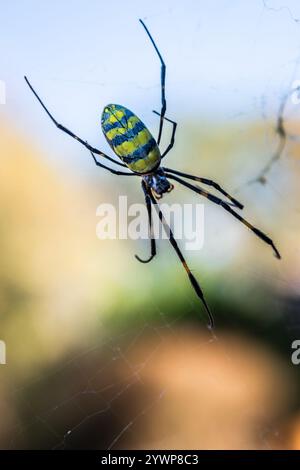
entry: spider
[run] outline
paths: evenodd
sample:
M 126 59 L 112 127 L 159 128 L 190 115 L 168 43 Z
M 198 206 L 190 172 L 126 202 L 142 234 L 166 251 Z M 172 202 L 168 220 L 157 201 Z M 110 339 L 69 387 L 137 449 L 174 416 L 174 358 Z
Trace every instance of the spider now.
M 157 141 L 144 124 L 134 113 L 124 106 L 116 104 L 108 104 L 103 111 L 101 121 L 102 130 L 108 143 L 116 155 L 120 158 L 121 162 L 107 155 L 76 135 L 57 121 L 48 110 L 30 83 L 26 76 L 24 78 L 29 87 L 55 126 L 79 142 L 89 150 L 96 165 L 116 175 L 123 176 L 137 176 L 141 177 L 141 183 L 148 215 L 149 231 L 149 238 L 151 246 L 151 255 L 144 260 L 135 254 L 136 259 L 144 264 L 149 262 L 156 256 L 156 241 L 153 233 L 152 208 L 154 207 L 158 214 L 160 222 L 167 231 L 169 240 L 185 270 L 196 294 L 203 304 L 209 319 L 209 328 L 214 328 L 214 320 L 207 303 L 200 285 L 191 271 L 158 204 L 157 200 L 167 193 L 173 190 L 174 186 L 169 180 L 173 180 L 189 189 L 206 198 L 213 203 L 219 205 L 246 226 L 258 237 L 273 248 L 276 257 L 280 260 L 280 255 L 272 240 L 260 230 L 251 224 L 231 208 L 243 209 L 243 205 L 230 195 L 217 183 L 212 180 L 161 166 L 161 162 L 174 146 L 177 123 L 165 116 L 167 106 L 165 92 L 166 65 L 156 44 L 145 23 L 141 19 L 139 20 L 152 44 L 161 64 L 161 78 L 160 82 L 161 94 L 161 112 L 152 111 L 160 117 Z M 159 147 L 165 120 L 172 124 L 171 140 L 165 150 L 161 152 Z M 96 159 L 95 154 L 119 166 L 127 168 L 132 172 L 120 171 L 105 165 Z M 213 188 L 224 196 L 222 198 L 218 197 L 199 186 L 192 184 L 186 180 L 196 181 Z

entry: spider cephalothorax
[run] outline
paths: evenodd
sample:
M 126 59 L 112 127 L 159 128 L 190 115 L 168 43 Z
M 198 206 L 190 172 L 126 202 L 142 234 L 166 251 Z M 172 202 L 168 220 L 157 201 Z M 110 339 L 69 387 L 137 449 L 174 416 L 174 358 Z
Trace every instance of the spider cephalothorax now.
M 148 187 L 151 188 L 152 192 L 157 199 L 163 198 L 162 197 L 165 192 L 166 193 L 171 192 L 174 187 L 174 185 L 169 182 L 167 178 L 163 169 L 161 167 L 151 174 L 143 176 L 143 178 Z
M 168 181 L 171 179 L 220 206 L 247 227 L 258 237 L 273 248 L 275 255 L 280 259 L 280 255 L 272 240 L 260 230 L 251 224 L 232 208 L 243 209 L 243 205 L 230 195 L 217 183 L 209 179 L 192 175 L 168 168 L 161 167 L 161 161 L 174 146 L 177 123 L 165 117 L 166 109 L 165 84 L 166 66 L 158 49 L 151 35 L 144 22 L 140 20 L 159 58 L 161 65 L 161 113 L 154 111 L 160 118 L 158 136 L 156 140 L 143 122 L 131 111 L 124 106 L 113 104 L 105 106 L 101 120 L 102 129 L 106 139 L 115 154 L 121 159 L 122 163 L 109 156 L 76 135 L 63 125 L 58 123 L 46 107 L 25 76 L 26 82 L 54 124 L 61 130 L 78 141 L 89 150 L 97 166 L 107 170 L 116 175 L 141 177 L 141 184 L 144 195 L 148 213 L 150 239 L 151 243 L 151 255 L 145 260 L 136 255 L 137 259 L 145 264 L 153 259 L 156 254 L 156 243 L 152 228 L 152 207 L 156 209 L 161 222 L 167 230 L 170 242 L 182 264 L 197 295 L 203 303 L 208 314 L 211 328 L 213 324 L 213 318 L 210 312 L 201 288 L 198 282 L 190 270 L 165 219 L 157 201 L 163 194 L 172 190 L 174 186 Z M 165 120 L 173 125 L 170 142 L 165 150 L 161 153 L 159 147 Z M 225 199 L 217 196 L 196 185 L 189 183 L 186 179 L 198 182 L 210 186 L 223 195 Z M 128 168 L 131 172 L 120 171 L 110 167 L 97 160 L 94 154 L 98 155 L 102 158 L 124 168 Z

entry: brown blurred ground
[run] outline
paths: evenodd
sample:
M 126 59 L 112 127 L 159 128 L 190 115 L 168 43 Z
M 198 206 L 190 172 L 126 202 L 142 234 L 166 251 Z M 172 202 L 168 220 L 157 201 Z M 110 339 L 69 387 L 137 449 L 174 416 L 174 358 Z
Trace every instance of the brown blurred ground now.
M 293 398 L 293 380 L 281 360 L 260 344 L 240 336 L 222 333 L 218 339 L 211 341 L 210 335 L 188 329 L 184 330 L 180 329 L 163 336 L 160 344 L 153 347 L 151 338 L 146 338 L 126 356 L 135 371 L 139 371 L 138 375 L 146 396 L 147 390 L 156 391 L 158 399 L 147 404 L 147 413 L 140 415 L 134 423 L 135 434 L 130 443 L 133 448 L 186 449 L 254 449 L 283 448 L 295 444 L 285 440 L 281 430 L 282 422 Z M 126 436 L 122 444 L 126 447 Z

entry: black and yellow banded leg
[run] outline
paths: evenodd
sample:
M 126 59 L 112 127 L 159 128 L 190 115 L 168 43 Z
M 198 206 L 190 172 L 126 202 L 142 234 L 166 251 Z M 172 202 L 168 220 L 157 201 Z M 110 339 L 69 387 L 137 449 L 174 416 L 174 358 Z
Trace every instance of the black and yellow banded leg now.
M 221 206 L 230 213 L 247 227 L 262 240 L 273 248 L 276 258 L 280 259 L 281 257 L 278 251 L 273 242 L 268 236 L 258 229 L 251 224 L 237 213 L 230 207 L 228 203 L 217 197 L 207 192 L 201 188 L 197 186 L 192 185 L 178 177 L 169 173 L 165 173 L 167 177 L 176 181 L 190 189 L 195 192 L 205 197 L 216 204 Z
M 163 127 L 163 123 L 166 110 L 166 109 L 165 86 L 166 66 L 162 57 L 156 45 L 154 40 L 151 35 L 147 27 L 144 22 L 140 19 L 140 22 L 144 28 L 161 62 L 161 105 L 160 122 L 157 143 L 159 145 L 161 138 Z
M 145 199 L 145 203 L 147 208 L 148 216 L 149 228 L 149 232 L 151 244 L 151 253 L 150 257 L 146 259 L 142 259 L 137 255 L 135 255 L 135 258 L 142 263 L 147 263 L 149 262 L 155 257 L 156 253 L 156 242 L 153 231 L 153 224 L 152 215 L 151 200 L 149 195 L 147 191 L 145 181 L 144 183 L 143 179 L 141 185 L 144 193 Z
M 155 206 L 158 213 L 159 218 L 165 230 L 169 237 L 169 240 L 176 253 L 182 264 L 188 276 L 194 290 L 196 294 L 203 304 L 207 313 L 210 322 L 209 327 L 212 330 L 214 326 L 214 320 L 204 296 L 203 292 L 198 282 L 190 270 L 179 248 L 176 240 L 171 229 L 167 223 L 165 218 L 161 211 L 157 202 L 152 193 L 150 188 L 146 188 L 149 196 L 153 205 Z
M 40 98 L 37 93 L 32 86 L 26 76 L 24 78 L 27 84 L 41 105 L 45 111 L 57 128 L 61 130 L 79 142 L 92 152 L 97 154 L 103 157 L 117 165 L 125 167 L 127 166 L 115 160 L 107 155 L 101 151 L 93 147 L 85 141 L 79 137 L 77 136 L 71 131 L 61 124 L 58 123 L 46 107 L 43 102 Z
M 169 144 L 165 151 L 162 153 L 161 158 L 161 159 L 164 158 L 173 147 L 175 142 L 175 136 L 177 127 L 177 123 L 174 121 L 166 117 L 163 119 L 171 123 L 173 127 L 172 130 L 171 139 Z M 161 114 L 154 110 L 152 111 L 159 116 L 161 116 Z
M 217 183 L 212 180 L 205 178 L 199 177 L 181 172 L 179 171 L 164 167 L 163 170 L 182 177 L 205 184 L 214 188 L 221 193 L 231 201 L 233 205 L 242 210 L 244 206 L 238 201 L 230 195 Z

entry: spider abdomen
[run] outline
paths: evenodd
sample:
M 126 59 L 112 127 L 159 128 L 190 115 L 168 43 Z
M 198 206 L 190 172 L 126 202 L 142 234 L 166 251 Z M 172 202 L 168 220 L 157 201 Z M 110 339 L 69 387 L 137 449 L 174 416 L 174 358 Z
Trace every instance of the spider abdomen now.
M 157 144 L 151 133 L 139 118 L 135 114 L 125 107 L 117 104 L 110 104 L 105 107 L 102 114 L 101 124 L 103 132 L 110 146 L 115 153 L 133 172 L 142 173 L 148 173 L 159 166 L 161 158 L 160 152 Z

